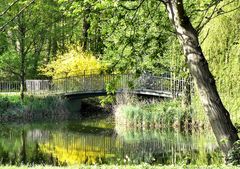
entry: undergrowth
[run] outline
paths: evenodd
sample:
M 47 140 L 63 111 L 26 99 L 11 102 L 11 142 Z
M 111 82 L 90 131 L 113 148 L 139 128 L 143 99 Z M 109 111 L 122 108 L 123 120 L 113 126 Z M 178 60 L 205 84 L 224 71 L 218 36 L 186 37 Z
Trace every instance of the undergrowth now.
M 41 169 L 236 169 L 240 168 L 238 166 L 224 165 L 213 165 L 209 166 L 205 165 L 206 166 L 190 165 L 172 165 L 166 166 L 158 165 L 140 164 L 142 165 L 88 165 L 70 166 L 62 167 L 44 166 L 46 165 L 38 166 L 0 166 L 0 169 Z
M 11 121 L 13 121 L 17 119 L 32 120 L 36 117 L 36 118 L 51 117 L 51 118 L 56 115 L 64 115 L 69 114 L 69 113 L 66 107 L 66 103 L 65 100 L 59 97 L 52 96 L 40 97 L 29 96 L 25 96 L 24 101 L 21 101 L 20 97 L 16 95 L 0 95 L 0 121 L 6 122 Z
M 185 111 L 181 106 L 181 101 L 177 100 L 170 100 L 172 101 L 167 100 L 157 101 L 153 100 L 149 101 L 139 101 L 133 96 L 128 94 L 118 95 L 116 104 L 114 107 L 114 111 L 117 125 L 122 125 L 138 127 L 147 128 L 152 127 L 157 128 L 161 127 L 178 126 L 180 125 L 180 121 L 184 119 L 185 117 Z

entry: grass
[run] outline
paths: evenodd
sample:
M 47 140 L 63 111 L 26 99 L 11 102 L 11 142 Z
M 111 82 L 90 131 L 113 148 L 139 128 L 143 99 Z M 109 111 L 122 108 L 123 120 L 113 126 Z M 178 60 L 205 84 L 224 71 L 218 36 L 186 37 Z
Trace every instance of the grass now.
M 190 126 L 197 128 L 203 127 L 207 128 L 210 127 L 208 122 L 208 118 L 205 113 L 201 104 L 198 96 L 194 95 L 192 98 L 192 105 L 187 111 L 183 109 L 181 104 L 181 100 L 171 100 L 155 101 L 153 100 L 149 102 L 139 101 L 133 96 L 125 93 L 125 94 L 118 96 L 116 104 L 114 107 L 114 112 L 117 126 L 123 126 L 141 128 L 156 128 L 179 127 L 184 127 L 189 125 L 188 119 L 190 119 Z M 223 100 L 225 103 L 227 108 L 229 107 L 231 118 L 235 126 L 240 130 L 240 116 L 237 110 L 239 109 L 239 104 L 240 100 L 235 98 L 236 102 L 232 105 L 228 102 L 232 102 L 232 99 L 228 100 L 222 95 Z
M 5 122 L 13 121 L 21 119 L 22 120 L 33 120 L 34 118 L 38 119 L 39 118 L 46 117 L 50 119 L 55 117 L 53 116 L 56 116 L 65 115 L 69 113 L 66 107 L 66 105 L 65 100 L 59 97 L 49 96 L 43 97 L 25 96 L 23 103 L 22 101 L 21 101 L 19 96 L 17 95 L 0 95 L 0 121 Z
M 0 166 L 0 169 L 238 169 L 239 167 L 240 166 L 223 165 L 217 166 L 219 165 L 206 166 L 208 165 L 202 166 L 198 166 L 192 165 L 194 166 L 189 165 L 175 166 L 172 165 L 168 166 L 154 165 L 154 166 L 147 164 L 142 164 L 140 165 L 87 165 L 69 166 L 62 167 L 44 166 L 4 166 Z
M 128 126 L 144 128 L 160 128 L 167 127 L 175 125 L 180 125 L 180 121 L 184 119 L 185 113 L 185 112 L 181 107 L 181 102 L 178 100 L 174 100 L 168 101 L 170 100 L 156 101 L 150 101 L 150 103 L 145 101 L 139 101 L 135 98 L 132 96 L 124 95 L 126 96 L 120 96 L 120 102 L 117 101 L 116 107 L 115 105 L 114 107 L 114 111 L 116 120 L 115 120 L 117 125 L 124 126 L 122 125 Z

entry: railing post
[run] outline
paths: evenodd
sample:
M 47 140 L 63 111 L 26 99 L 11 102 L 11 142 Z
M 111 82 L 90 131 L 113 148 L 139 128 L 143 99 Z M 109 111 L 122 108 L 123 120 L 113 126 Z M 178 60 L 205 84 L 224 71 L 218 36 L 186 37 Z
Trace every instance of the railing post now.
M 65 72 L 64 87 L 64 92 L 67 93 L 67 72 Z
M 86 77 L 85 73 L 85 69 L 84 71 L 83 78 L 83 91 L 87 90 L 86 89 L 85 84 L 86 84 L 85 80 L 86 82 L 85 75 Z
M 102 90 L 106 90 L 105 89 L 104 76 L 105 75 L 101 74 L 101 80 L 102 84 L 101 87 L 102 85 Z

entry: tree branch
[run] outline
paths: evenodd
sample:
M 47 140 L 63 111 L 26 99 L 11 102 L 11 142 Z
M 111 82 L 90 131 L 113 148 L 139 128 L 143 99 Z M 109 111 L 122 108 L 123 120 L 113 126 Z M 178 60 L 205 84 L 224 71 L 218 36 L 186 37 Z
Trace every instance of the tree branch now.
M 0 17 L 1 17 L 7 13 L 19 0 L 16 0 L 10 4 L 2 13 L 1 11 Z
M 9 64 L 7 64 L 8 66 L 8 68 L 0 67 L 0 71 L 1 70 L 4 72 L 13 74 L 17 76 L 20 76 L 20 73 L 16 72 L 12 69 L 11 68 Z
M 240 6 L 237 7 L 233 9 L 227 11 L 223 11 L 223 8 L 235 2 L 236 2 L 236 0 L 232 0 L 226 3 L 221 6 L 219 6 L 220 4 L 223 0 L 218 0 L 220 1 L 216 1 L 210 4 L 209 5 L 205 11 L 204 15 L 201 20 L 199 24 L 197 25 L 196 29 L 198 33 L 199 34 L 207 23 L 208 23 L 213 19 L 217 17 L 234 11 L 240 8 Z M 214 7 L 212 12 L 211 12 L 210 16 L 207 16 L 207 15 L 209 11 L 212 7 Z M 204 11 L 203 9 L 202 11 Z
M 122 4 L 120 4 L 120 8 L 121 7 L 127 10 L 138 10 L 141 6 L 145 0 L 141 0 L 141 1 L 138 6 L 134 8 L 130 8 Z
M 3 31 L 6 26 L 15 19 L 25 10 L 36 1 L 34 0 L 31 1 L 31 2 L 24 7 L 11 19 L 4 24 L 4 25 L 0 27 L 0 31 Z

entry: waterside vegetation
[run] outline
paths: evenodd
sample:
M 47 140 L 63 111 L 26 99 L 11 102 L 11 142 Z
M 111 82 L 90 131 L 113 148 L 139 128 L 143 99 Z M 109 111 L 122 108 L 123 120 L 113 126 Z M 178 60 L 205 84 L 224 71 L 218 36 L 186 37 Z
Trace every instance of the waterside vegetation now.
M 19 95 L 0 95 L 0 121 L 3 122 L 20 121 L 25 122 L 23 121 L 42 120 L 50 120 L 63 119 L 67 119 L 70 113 L 68 109 L 67 110 L 67 105 L 66 100 L 60 97 L 54 96 L 48 96 L 44 97 L 40 96 L 38 97 L 34 96 L 26 96 L 23 102 L 20 98 Z
M 191 107 L 185 108 L 181 107 L 181 100 L 178 99 L 174 100 L 151 100 L 139 101 L 137 98 L 130 94 L 125 93 L 117 97 L 116 105 L 114 106 L 114 110 L 116 125 L 120 127 L 125 127 L 129 129 L 134 128 L 144 129 L 155 128 L 167 128 L 171 127 L 184 129 L 195 128 L 200 128 L 207 127 L 209 126 L 204 126 L 204 122 L 194 118 L 196 113 Z
M 86 165 L 68 166 L 63 167 L 39 165 L 35 166 L 0 166 L 0 169 L 236 169 L 240 168 L 238 166 L 224 165 L 213 165 L 209 166 L 205 165 L 206 166 L 200 165 L 202 166 L 194 165 L 171 165 L 167 166 L 157 165 L 142 164 L 140 165 L 91 165 L 93 166 Z
M 0 96 L 0 122 L 21 121 L 30 121 L 36 119 L 65 119 L 69 114 L 64 99 L 50 96 L 40 97 L 24 96 L 27 90 L 26 79 L 47 79 L 55 80 L 59 78 L 71 78 L 75 76 L 91 75 L 92 68 L 97 69 L 96 73 L 101 75 L 103 70 L 112 74 L 132 74 L 136 76 L 145 74 L 162 75 L 169 73 L 174 77 L 178 76 L 186 80 L 193 79 L 195 83 L 196 92 L 192 98 L 192 107 L 182 109 L 180 100 L 143 102 L 128 100 L 122 103 L 117 103 L 114 109 L 117 127 L 116 131 L 123 133 L 132 130 L 136 130 L 136 134 L 142 135 L 141 130 L 168 128 L 174 127 L 182 129 L 199 128 L 211 126 L 221 151 L 225 154 L 226 162 L 238 165 L 240 149 L 238 128 L 240 123 L 239 107 L 240 103 L 239 91 L 240 71 L 240 31 L 239 27 L 240 19 L 240 0 L 201 0 L 194 1 L 172 0 L 142 0 L 138 1 L 94 0 L 71 1 L 65 0 L 10 0 L 2 0 L 0 4 L 0 68 L 1 92 L 5 92 L 4 81 L 18 81 L 19 86 L 20 98 L 15 96 Z M 73 84 L 74 88 L 87 81 L 80 80 Z M 114 88 L 112 83 L 105 88 Z M 111 96 L 115 91 L 109 93 Z

